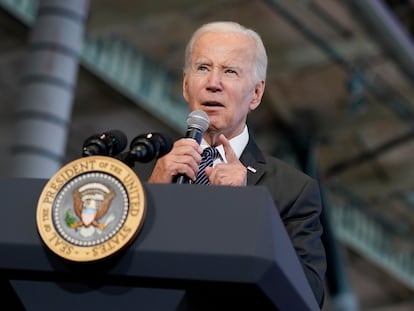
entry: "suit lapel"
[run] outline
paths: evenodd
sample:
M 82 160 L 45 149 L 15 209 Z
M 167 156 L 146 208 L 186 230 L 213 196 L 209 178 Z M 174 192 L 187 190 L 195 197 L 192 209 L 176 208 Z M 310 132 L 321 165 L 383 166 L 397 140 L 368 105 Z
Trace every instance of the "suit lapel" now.
M 266 161 L 263 154 L 253 139 L 250 137 L 247 145 L 240 157 L 240 161 L 244 164 L 247 169 L 247 185 L 255 185 L 263 175 L 265 172 Z

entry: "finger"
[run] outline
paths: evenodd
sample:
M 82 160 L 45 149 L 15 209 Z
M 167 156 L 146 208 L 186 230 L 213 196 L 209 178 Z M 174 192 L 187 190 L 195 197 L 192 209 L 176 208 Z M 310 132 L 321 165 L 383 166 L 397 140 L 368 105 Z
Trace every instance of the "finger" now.
M 175 175 L 182 174 L 193 180 L 195 177 L 198 170 L 198 166 L 201 159 L 200 151 L 201 147 L 193 140 L 185 139 L 180 139 L 175 142 L 171 151 L 158 160 L 157 161 L 150 179 L 151 182 L 169 182 Z
M 217 167 L 206 167 L 205 169 L 205 173 L 208 178 L 211 185 L 218 185 L 220 184 L 220 180 L 217 177 L 218 172 Z
M 210 182 L 212 181 L 212 177 L 213 167 L 207 166 L 205 169 L 205 173 Z
M 172 151 L 185 149 L 191 149 L 195 151 L 196 153 L 200 154 L 202 153 L 202 149 L 200 145 L 193 139 L 186 138 L 182 138 L 174 142 Z
M 182 139 L 174 143 L 172 150 L 165 156 L 169 157 L 173 161 L 177 163 L 186 163 L 192 159 L 198 164 L 201 160 L 201 147 L 193 141 L 186 139 Z
M 228 139 L 222 134 L 220 134 L 219 139 L 221 143 L 223 146 L 227 162 L 230 163 L 232 163 L 239 160 L 237 156 L 232 148 Z

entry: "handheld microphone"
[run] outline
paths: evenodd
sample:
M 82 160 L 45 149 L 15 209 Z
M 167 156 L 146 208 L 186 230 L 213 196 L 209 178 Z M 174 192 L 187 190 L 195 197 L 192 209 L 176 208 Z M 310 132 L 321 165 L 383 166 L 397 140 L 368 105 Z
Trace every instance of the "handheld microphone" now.
M 122 132 L 118 130 L 112 130 L 99 134 L 95 134 L 89 137 L 84 141 L 82 149 L 82 157 L 97 155 L 111 156 L 115 156 L 125 149 L 127 143 L 127 139 L 126 135 Z
M 208 116 L 204 111 L 200 110 L 195 110 L 190 113 L 187 118 L 187 129 L 185 137 L 187 138 L 191 138 L 197 141 L 198 144 L 200 144 L 204 133 L 208 128 L 210 123 Z M 174 177 L 174 182 L 178 184 L 185 184 L 189 183 L 189 178 L 185 175 L 181 174 Z
M 124 162 L 128 165 L 132 167 L 136 161 L 145 163 L 150 161 L 156 158 L 160 158 L 172 150 L 173 142 L 169 136 L 154 132 L 154 133 L 141 134 L 133 139 L 131 143 L 129 152 L 126 152 L 121 159 Z

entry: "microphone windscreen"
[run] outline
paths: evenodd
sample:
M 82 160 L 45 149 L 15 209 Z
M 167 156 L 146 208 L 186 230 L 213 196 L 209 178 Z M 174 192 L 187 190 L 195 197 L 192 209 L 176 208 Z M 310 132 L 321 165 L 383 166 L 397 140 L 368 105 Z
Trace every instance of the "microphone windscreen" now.
M 122 151 L 126 148 L 127 144 L 127 136 L 122 131 L 118 130 L 111 130 L 104 133 L 108 136 L 112 143 L 112 155 L 115 155 Z
M 101 133 L 93 135 L 87 138 L 84 142 L 82 148 L 82 156 L 102 155 L 107 156 L 115 156 L 123 150 L 124 150 L 127 144 L 127 138 L 125 134 L 121 131 L 117 130 L 112 130 Z
M 155 133 L 157 137 L 157 141 L 159 145 L 159 149 L 158 153 L 157 158 L 159 158 L 165 155 L 170 152 L 173 146 L 173 142 L 172 138 L 168 135 L 165 134 Z
M 188 128 L 194 128 L 198 129 L 202 132 L 206 131 L 208 129 L 210 122 L 208 116 L 204 111 L 200 110 L 194 110 L 188 115 L 187 120 L 187 124 Z

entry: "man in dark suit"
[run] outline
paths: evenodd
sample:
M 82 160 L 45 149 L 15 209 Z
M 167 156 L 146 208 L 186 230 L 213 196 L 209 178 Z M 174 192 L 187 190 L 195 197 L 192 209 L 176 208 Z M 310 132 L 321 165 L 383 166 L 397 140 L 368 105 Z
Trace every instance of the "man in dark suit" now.
M 210 146 L 217 148 L 220 154 L 211 167 L 207 167 L 204 171 L 211 185 L 243 186 L 250 185 L 264 185 L 269 189 L 298 256 L 304 269 L 306 276 L 318 302 L 322 306 L 324 298 L 324 277 L 326 269 L 325 251 L 321 239 L 322 230 L 320 215 L 322 209 L 319 188 L 316 181 L 298 170 L 273 157 L 264 155 L 249 133 L 246 123 L 248 114 L 259 106 L 264 92 L 267 66 L 267 55 L 260 36 L 254 31 L 232 22 L 213 22 L 202 26 L 193 35 L 186 48 L 183 83 L 183 95 L 191 111 L 202 110 L 208 115 L 209 126 L 200 145 L 193 139 L 183 138 L 176 141 L 170 153 L 157 160 L 148 182 L 153 183 L 172 183 L 176 175 L 185 175 L 192 181 L 196 180 L 203 149 Z

